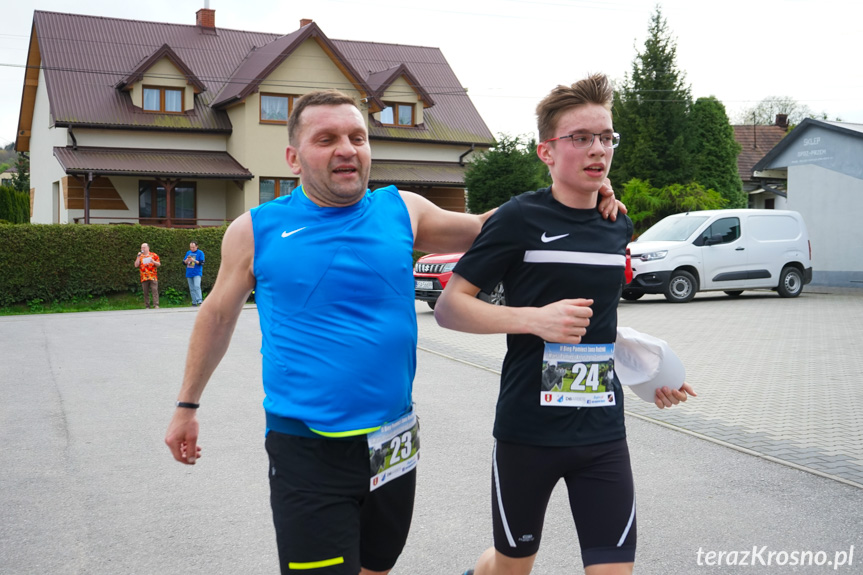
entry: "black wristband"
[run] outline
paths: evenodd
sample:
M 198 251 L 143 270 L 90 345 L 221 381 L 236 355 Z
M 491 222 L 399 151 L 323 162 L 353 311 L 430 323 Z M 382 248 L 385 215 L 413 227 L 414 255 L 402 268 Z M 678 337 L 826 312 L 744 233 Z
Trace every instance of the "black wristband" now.
M 180 401 L 176 402 L 176 407 L 192 409 L 197 409 L 201 406 L 197 403 L 183 402 Z

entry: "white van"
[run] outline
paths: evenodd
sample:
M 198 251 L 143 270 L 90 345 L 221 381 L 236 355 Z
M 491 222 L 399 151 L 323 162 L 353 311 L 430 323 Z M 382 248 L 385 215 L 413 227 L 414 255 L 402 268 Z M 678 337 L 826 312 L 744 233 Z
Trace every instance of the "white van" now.
M 726 209 L 720 210 L 696 211 L 669 216 L 657 223 L 628 245 L 634 279 L 623 288 L 622 297 L 627 300 L 637 300 L 645 294 L 664 294 L 668 301 L 678 303 L 690 302 L 697 291 L 723 291 L 730 296 L 739 296 L 745 289 L 775 289 L 783 297 L 797 297 L 812 279 L 811 248 L 805 223 L 799 212 L 767 209 Z

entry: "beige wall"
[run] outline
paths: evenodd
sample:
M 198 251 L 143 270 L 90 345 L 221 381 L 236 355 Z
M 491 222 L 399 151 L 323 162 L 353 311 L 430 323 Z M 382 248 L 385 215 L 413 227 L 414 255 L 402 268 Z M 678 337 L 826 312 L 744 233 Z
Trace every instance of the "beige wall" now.
M 399 160 L 420 161 L 459 162 L 459 156 L 469 150 L 470 146 L 460 145 L 432 144 L 416 142 L 397 142 L 382 140 L 371 140 L 372 160 Z M 465 162 L 470 162 L 481 149 L 477 148 L 474 152 L 463 157 Z
M 404 76 L 399 76 L 385 91 L 382 99 L 386 102 L 406 103 L 415 105 L 415 120 L 417 124 L 423 123 L 423 105 L 417 93 L 404 78 Z M 380 120 L 380 113 L 374 114 L 375 119 Z
M 53 146 L 66 146 L 67 128 L 53 128 L 53 121 L 50 116 L 50 111 L 44 73 L 40 69 L 31 130 L 30 149 L 30 181 L 33 192 L 33 211 L 31 215 L 31 223 L 53 223 L 53 202 L 52 195 L 53 183 L 59 181 L 65 174 L 53 154 Z M 60 223 L 68 222 L 66 211 L 60 208 Z
M 74 133 L 79 146 L 130 148 L 167 149 L 215 151 L 227 151 L 228 134 L 198 134 L 171 132 L 119 130 L 101 130 L 75 129 Z M 71 146 L 73 143 L 70 138 L 66 145 Z
M 150 86 L 184 88 L 184 110 L 188 111 L 194 109 L 194 90 L 180 70 L 167 58 L 163 58 L 153 64 L 143 76 L 142 80 L 134 84 L 131 91 L 132 104 L 139 108 L 143 108 L 143 86 Z
M 285 160 L 285 150 L 288 144 L 287 126 L 260 123 L 260 92 L 271 94 L 302 95 L 328 85 L 355 97 L 367 122 L 367 106 L 360 101 L 360 95 L 314 39 L 307 39 L 277 68 L 262 83 L 258 92 L 251 95 L 244 102 L 227 109 L 234 131 L 227 143 L 227 151 L 254 174 L 255 178 L 245 184 L 241 207 L 229 201 L 229 216 L 233 218 L 259 204 L 259 177 L 295 178 Z

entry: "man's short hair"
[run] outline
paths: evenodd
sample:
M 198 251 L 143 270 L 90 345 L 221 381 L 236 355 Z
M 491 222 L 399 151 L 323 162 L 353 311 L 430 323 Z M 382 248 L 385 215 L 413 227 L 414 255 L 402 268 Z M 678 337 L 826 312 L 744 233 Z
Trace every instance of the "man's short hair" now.
M 611 111 L 614 91 L 612 86 L 605 74 L 594 74 L 586 78 L 578 81 L 570 86 L 558 85 L 537 105 L 536 111 L 540 143 L 556 136 L 555 132 L 560 117 L 566 112 L 575 107 L 587 104 L 598 104 Z
M 288 120 L 288 126 L 289 138 L 291 145 L 297 145 L 300 132 L 300 117 L 305 108 L 312 106 L 327 106 L 350 105 L 357 107 L 356 101 L 352 97 L 337 90 L 324 90 L 307 93 L 294 102 L 293 109 Z

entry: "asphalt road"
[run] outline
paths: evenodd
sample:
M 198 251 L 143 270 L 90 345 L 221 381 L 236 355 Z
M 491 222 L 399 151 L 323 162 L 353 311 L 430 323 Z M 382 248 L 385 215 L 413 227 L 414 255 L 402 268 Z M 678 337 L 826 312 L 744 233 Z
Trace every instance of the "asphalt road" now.
M 162 440 L 176 397 L 195 310 L 160 310 L 29 316 L 0 319 L 0 574 L 261 574 L 278 572 L 268 501 L 257 313 L 251 306 L 241 314 L 232 345 L 204 395 L 200 412 L 203 458 L 192 468 L 174 462 Z M 631 416 L 627 424 L 637 489 L 639 545 L 636 573 L 669 575 L 711 573 L 863 573 L 863 489 L 748 454 Z M 422 452 L 416 509 L 408 545 L 392 575 L 460 574 L 491 543 L 489 483 L 493 408 L 498 386 L 494 366 L 470 365 L 434 347 L 426 313 L 419 305 L 421 346 L 415 396 L 422 421 Z M 549 507 L 542 549 L 533 573 L 553 575 L 582 572 L 577 542 L 564 491 L 559 486 Z M 811 559 L 824 565 L 790 566 L 795 552 Z M 759 550 L 753 566 L 741 566 L 743 551 Z M 724 566 L 710 566 L 710 552 L 723 552 Z M 495 336 L 476 345 L 496 348 Z M 699 356 L 687 365 L 696 374 Z M 727 566 L 734 551 L 736 566 Z

